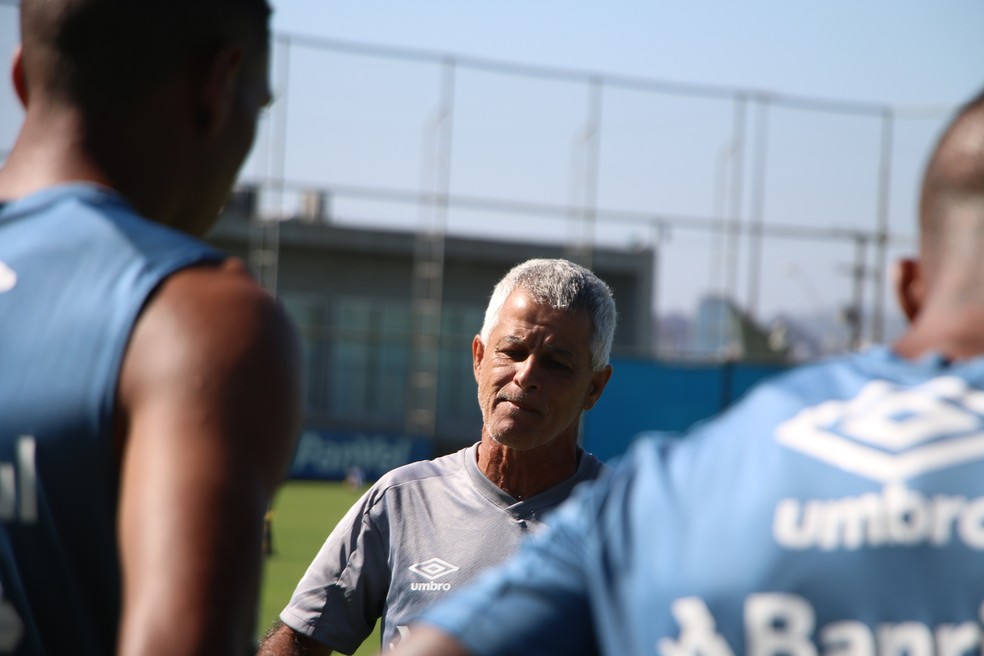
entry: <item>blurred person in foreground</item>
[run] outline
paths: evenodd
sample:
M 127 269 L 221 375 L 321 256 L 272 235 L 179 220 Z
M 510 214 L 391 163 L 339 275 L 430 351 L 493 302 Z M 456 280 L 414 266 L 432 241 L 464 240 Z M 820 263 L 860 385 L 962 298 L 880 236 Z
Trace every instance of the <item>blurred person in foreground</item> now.
M 588 270 L 565 260 L 531 260 L 514 267 L 494 288 L 480 333 L 472 341 L 472 359 L 483 423 L 480 441 L 453 454 L 396 468 L 373 485 L 332 531 L 261 648 L 262 655 L 352 653 L 371 633 L 378 618 L 382 617 L 382 643 L 388 648 L 405 635 L 409 619 L 514 551 L 523 536 L 538 529 L 546 513 L 564 500 L 578 483 L 599 477 L 605 466 L 578 445 L 581 415 L 598 401 L 613 371 L 608 359 L 616 322 L 615 304 L 608 286 Z
M 270 100 L 267 77 L 269 7 L 264 0 L 21 0 L 21 45 L 14 56 L 12 78 L 26 115 L 14 147 L 0 174 L 0 582 L 0 652 L 19 654 L 242 654 L 254 648 L 262 525 L 268 501 L 287 470 L 299 422 L 299 351 L 297 338 L 280 306 L 248 275 L 242 263 L 227 258 L 197 239 L 212 226 L 253 140 L 258 111 Z
M 965 108 L 943 134 L 926 172 L 920 206 L 920 260 L 901 262 L 897 283 L 902 308 L 913 323 L 895 344 L 798 368 L 761 385 L 734 408 L 675 443 L 643 439 L 603 482 L 584 489 L 555 513 L 550 528 L 524 544 L 517 557 L 425 614 L 400 655 L 588 654 L 681 656 L 685 654 L 978 654 L 984 645 L 984 268 L 984 99 L 982 95 Z

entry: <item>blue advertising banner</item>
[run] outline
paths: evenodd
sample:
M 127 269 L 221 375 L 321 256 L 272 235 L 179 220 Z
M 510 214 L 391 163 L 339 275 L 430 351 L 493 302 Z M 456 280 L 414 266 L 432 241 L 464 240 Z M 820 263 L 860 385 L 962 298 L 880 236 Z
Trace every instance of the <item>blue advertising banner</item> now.
M 613 375 L 601 398 L 593 409 L 585 413 L 582 435 L 584 448 L 606 462 L 625 452 L 633 440 L 642 433 L 653 432 L 669 435 L 680 434 L 697 422 L 712 417 L 728 407 L 761 379 L 784 370 L 781 365 L 738 362 L 714 363 L 672 363 L 641 360 L 613 359 Z
M 328 432 L 305 430 L 301 436 L 290 472 L 290 478 L 302 480 L 342 480 L 353 471 L 357 471 L 367 479 L 373 480 L 390 470 L 408 463 L 433 457 L 433 448 L 430 440 L 403 435 Z

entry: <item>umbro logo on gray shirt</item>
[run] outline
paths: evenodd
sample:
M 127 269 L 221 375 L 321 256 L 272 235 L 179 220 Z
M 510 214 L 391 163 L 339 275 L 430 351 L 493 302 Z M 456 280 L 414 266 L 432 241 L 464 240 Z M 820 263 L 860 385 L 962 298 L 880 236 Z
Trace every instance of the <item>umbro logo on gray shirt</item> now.
M 459 570 L 458 567 L 439 558 L 434 557 L 422 562 L 411 565 L 408 569 L 432 581 Z

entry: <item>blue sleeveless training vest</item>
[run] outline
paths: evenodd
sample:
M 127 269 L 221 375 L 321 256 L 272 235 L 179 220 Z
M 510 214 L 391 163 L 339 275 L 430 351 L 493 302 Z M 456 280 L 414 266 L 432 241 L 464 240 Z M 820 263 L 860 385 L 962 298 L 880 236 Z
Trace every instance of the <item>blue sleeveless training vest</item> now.
M 120 366 L 134 323 L 149 295 L 172 271 L 195 264 L 221 261 L 222 255 L 194 238 L 138 217 L 123 199 L 109 190 L 85 184 L 58 186 L 0 206 L 0 586 L 0 653 L 31 654 L 107 654 L 114 653 L 120 603 L 116 525 L 119 470 L 113 430 L 115 394 Z

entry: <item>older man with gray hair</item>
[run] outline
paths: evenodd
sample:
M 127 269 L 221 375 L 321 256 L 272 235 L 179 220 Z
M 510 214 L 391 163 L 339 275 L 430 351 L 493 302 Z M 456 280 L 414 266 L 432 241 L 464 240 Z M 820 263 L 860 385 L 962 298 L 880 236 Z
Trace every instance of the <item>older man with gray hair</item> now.
M 406 626 L 421 610 L 512 553 L 523 536 L 541 525 L 545 513 L 564 501 L 578 483 L 597 478 L 606 467 L 578 445 L 580 416 L 598 401 L 613 371 L 609 359 L 617 313 L 609 287 L 590 271 L 565 260 L 534 259 L 516 266 L 495 286 L 481 331 L 472 342 L 473 367 L 483 419 L 481 441 L 450 455 L 397 468 L 379 480 L 337 525 L 304 576 L 259 652 L 266 655 L 352 653 L 367 637 L 381 616 L 383 647 L 393 645 L 407 633 Z

